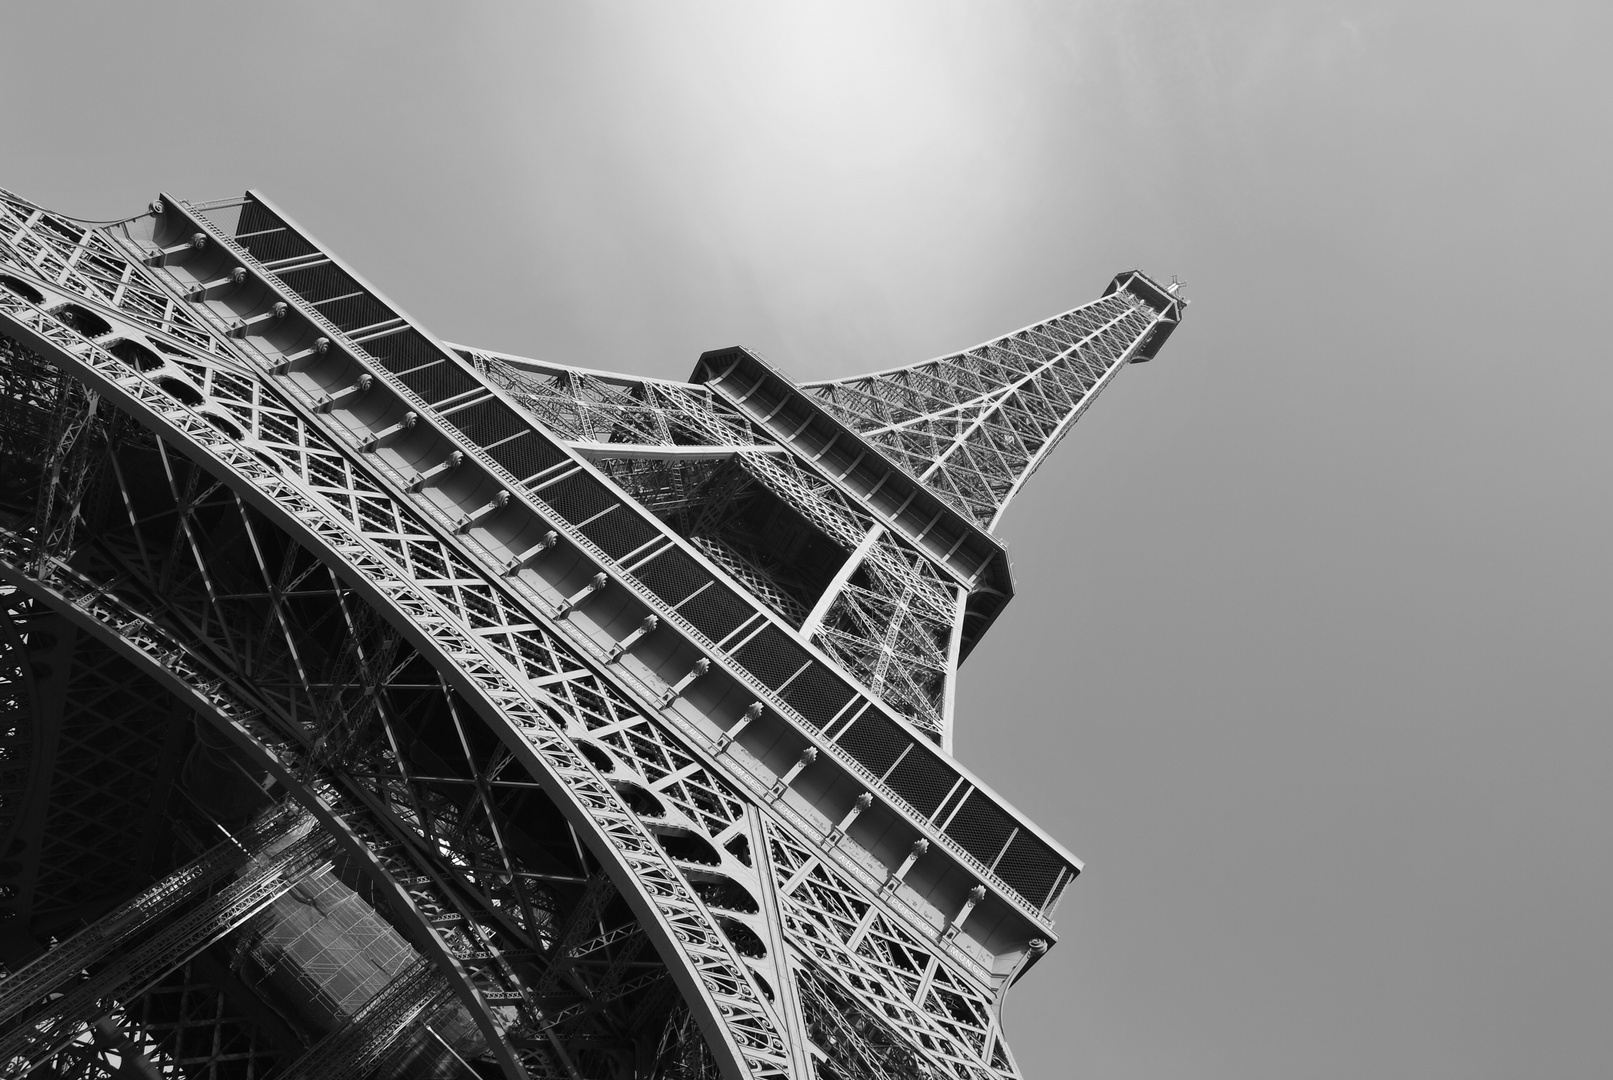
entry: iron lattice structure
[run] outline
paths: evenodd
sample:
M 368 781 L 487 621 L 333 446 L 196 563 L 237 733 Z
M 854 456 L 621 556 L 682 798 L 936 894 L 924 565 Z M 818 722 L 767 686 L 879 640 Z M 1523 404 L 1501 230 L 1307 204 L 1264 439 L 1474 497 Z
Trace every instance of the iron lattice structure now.
M 1119 275 L 1100 300 L 958 355 L 855 379 L 798 386 L 743 348 L 704 354 L 688 383 L 634 378 L 444 344 L 260 195 L 197 205 L 162 196 L 143 216 L 89 226 L 0 192 L 0 842 L 0 1073 L 62 1077 L 957 1078 L 1017 1077 L 1000 1025 L 1003 993 L 1053 943 L 1052 910 L 1081 864 L 950 756 L 957 667 L 1013 595 L 1006 555 L 990 529 L 1038 463 L 1123 365 L 1153 357 L 1186 303 L 1138 272 Z

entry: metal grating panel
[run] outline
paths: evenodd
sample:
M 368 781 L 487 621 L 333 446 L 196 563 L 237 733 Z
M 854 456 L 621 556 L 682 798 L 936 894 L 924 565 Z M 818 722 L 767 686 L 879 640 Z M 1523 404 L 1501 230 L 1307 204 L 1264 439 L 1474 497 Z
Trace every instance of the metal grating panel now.
M 325 263 L 305 268 L 292 268 L 276 275 L 285 284 L 310 302 L 317 303 L 361 290 L 361 286 L 346 272 L 333 264 Z
M 611 557 L 618 560 L 628 553 L 644 545 L 660 533 L 654 526 L 624 507 L 619 507 L 608 512 L 582 528 L 583 533 Z
M 488 452 L 492 458 L 518 479 L 525 479 L 560 462 L 565 455 L 545 439 L 528 430 L 517 436 L 490 448 Z
M 808 654 L 791 640 L 781 629 L 770 624 L 748 641 L 734 655 L 736 660 L 771 689 L 776 690 L 808 660 Z
M 1042 912 L 1050 912 L 1069 885 L 1075 878 L 1074 874 L 1066 872 L 1058 880 L 1051 894 L 1041 906 Z
M 838 713 L 854 695 L 853 689 L 821 663 L 815 662 L 785 689 L 783 696 L 806 720 L 820 729 Z
M 949 818 L 952 811 L 968 794 L 972 788 L 966 783 L 959 782 L 954 791 L 931 816 L 932 821 L 944 822 Z
M 387 369 L 396 373 L 409 370 L 441 359 L 442 353 L 423 335 L 412 328 L 380 338 L 363 346 L 366 351 L 379 360 Z
M 266 262 L 311 254 L 317 250 L 314 245 L 286 226 L 280 217 L 253 200 L 243 207 L 238 220 L 236 238 L 255 259 Z
M 946 832 L 972 855 L 989 867 L 1002 850 L 1014 827 L 1013 822 L 1006 813 L 978 791 L 972 791 L 968 799 L 946 828 Z
M 919 746 L 915 746 L 914 750 L 907 755 L 887 779 L 887 784 L 898 793 L 916 810 L 926 816 L 931 816 L 956 782 L 957 775 Z
M 343 331 L 352 331 L 396 318 L 396 313 L 368 294 L 344 298 L 319 305 L 319 310 Z
M 902 731 L 892 722 L 881 714 L 870 711 L 853 723 L 836 741 L 876 775 L 883 775 L 912 741 L 911 737 Z
M 667 604 L 676 606 L 701 586 L 712 580 L 709 573 L 681 550 L 669 549 L 634 571 L 634 576 Z
M 498 400 L 486 400 L 453 413 L 448 417 L 449 421 L 474 443 L 484 447 L 521 432 L 529 431 L 530 427 L 513 409 Z
M 454 362 L 444 360 L 439 363 L 407 373 L 400 374 L 401 381 L 428 403 L 441 401 L 473 389 L 479 385 L 470 373 L 466 372 Z
M 1043 841 L 1023 829 L 1014 839 L 996 868 L 996 874 L 1033 904 L 1039 904 L 1054 884 L 1055 879 L 1064 864 Z
M 591 475 L 575 474 L 541 490 L 536 495 L 567 520 L 574 523 L 585 521 L 618 501 L 618 497 Z
M 755 613 L 751 605 L 738 597 L 722 583 L 718 582 L 692 598 L 678 611 L 712 641 L 720 641 Z

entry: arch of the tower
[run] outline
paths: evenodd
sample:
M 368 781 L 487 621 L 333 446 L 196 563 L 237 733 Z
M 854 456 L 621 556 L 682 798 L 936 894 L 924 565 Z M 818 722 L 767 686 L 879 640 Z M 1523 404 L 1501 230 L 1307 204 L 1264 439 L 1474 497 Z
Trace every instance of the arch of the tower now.
M 459 1075 L 451 1054 L 485 1057 L 485 1040 L 442 976 L 420 980 L 426 961 L 400 932 L 385 890 L 394 880 L 341 849 L 324 830 L 305 820 L 307 855 L 275 867 L 281 877 L 264 888 L 252 875 L 281 852 L 284 832 L 262 833 L 263 821 L 286 813 L 289 796 L 248 753 L 231 746 L 215 727 L 218 717 L 191 696 L 175 693 L 127 651 L 109 628 L 83 625 L 48 591 L 33 589 L 6 572 L 3 679 L 24 691 L 9 697 L 7 764 L 18 772 L 17 798 L 8 793 L 4 862 L 0 864 L 0 944 L 8 977 L 0 985 L 0 1055 L 9 1070 L 29 1066 L 62 1076 L 264 1076 L 321 1054 L 338 1031 L 344 1039 L 407 981 L 414 1035 L 388 1041 L 385 1054 L 398 1075 Z M 233 865 L 188 895 L 174 896 L 196 865 L 239 850 Z M 243 902 L 237 892 L 259 885 Z
M 107 926 L 218 843 L 232 843 L 262 817 L 297 801 L 323 808 L 327 847 L 249 909 L 219 919 L 201 941 L 181 940 L 137 982 L 104 957 L 67 980 L 104 977 L 110 1006 L 57 1017 L 30 1001 L 0 1012 L 0 1054 L 92 1075 L 149 1067 L 164 1075 L 278 1076 L 312 1068 L 346 1046 L 390 1075 L 628 1076 L 716 1061 L 677 1033 L 699 1031 L 633 908 L 552 801 L 437 669 L 310 551 L 179 452 L 71 383 L 18 342 L 0 338 L 0 390 L 9 406 L 0 475 L 11 481 L 0 499 L 0 681 L 5 697 L 5 861 L 0 863 L 0 959 L 12 973 L 32 971 L 58 945 Z M 46 565 L 28 557 L 51 474 L 76 486 L 74 536 Z M 701 859 L 702 887 L 718 906 L 747 907 L 747 891 Z M 160 679 L 153 649 L 141 651 L 130 627 L 163 633 L 163 647 L 186 658 Z M 668 848 L 694 831 L 647 795 L 646 815 L 665 822 Z M 81 604 L 118 597 L 124 618 L 88 617 Z M 66 455 L 58 436 L 75 411 L 86 417 Z M 175 920 L 206 907 L 202 895 L 164 917 Z M 197 708 L 233 694 L 236 710 Z M 630 802 L 635 777 L 617 770 Z

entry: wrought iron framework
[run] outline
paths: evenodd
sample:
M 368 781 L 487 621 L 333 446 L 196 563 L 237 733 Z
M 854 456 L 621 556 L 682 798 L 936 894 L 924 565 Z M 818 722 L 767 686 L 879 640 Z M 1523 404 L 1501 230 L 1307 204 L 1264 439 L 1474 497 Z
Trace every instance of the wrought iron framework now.
M 1119 275 L 1101 300 L 963 354 L 857 379 L 799 387 L 742 348 L 705 354 L 689 383 L 634 378 L 443 344 L 260 195 L 193 205 L 164 196 L 127 222 L 88 226 L 0 191 L 0 961 L 0 1070 L 6 1075 L 274 1077 L 951 1077 L 969 1080 L 1018 1076 L 1000 1027 L 1003 993 L 1052 943 L 1052 909 L 1081 864 L 950 756 L 958 665 L 1013 594 L 1005 553 L 990 531 L 1029 474 L 1122 365 L 1153 357 L 1186 302 L 1137 272 Z

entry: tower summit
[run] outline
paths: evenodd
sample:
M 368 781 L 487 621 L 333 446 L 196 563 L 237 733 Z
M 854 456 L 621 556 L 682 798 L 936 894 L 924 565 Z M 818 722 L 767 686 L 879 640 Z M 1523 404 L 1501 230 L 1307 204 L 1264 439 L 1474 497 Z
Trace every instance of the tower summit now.
M 7 1075 L 281 1077 L 783 1078 L 1018 1077 L 1000 1028 L 1003 993 L 1053 943 L 1052 910 L 1081 864 L 951 755 L 957 668 L 1014 594 L 1005 553 L 992 531 L 1029 476 L 1123 365 L 1153 358 L 1187 302 L 1138 271 L 1119 274 L 1098 300 L 956 355 L 849 379 L 799 385 L 742 347 L 704 353 L 687 383 L 594 371 L 441 342 L 260 194 L 196 205 L 163 195 L 139 218 L 90 227 L 0 191 L 0 677 L 7 691 L 0 777 L 0 1058 Z

